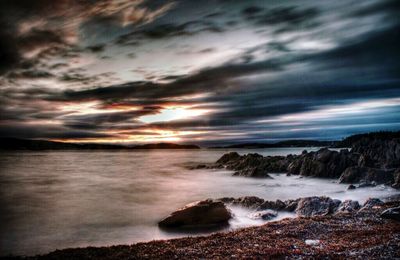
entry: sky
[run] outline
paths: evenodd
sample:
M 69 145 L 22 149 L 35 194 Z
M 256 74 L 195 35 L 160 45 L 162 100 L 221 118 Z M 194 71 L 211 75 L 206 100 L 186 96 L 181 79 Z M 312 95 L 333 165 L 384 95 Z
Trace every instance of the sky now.
M 137 143 L 169 142 L 201 144 L 206 146 L 248 142 L 275 142 L 288 139 L 338 140 L 352 134 L 383 130 L 400 130 L 400 0 L 348 0 L 326 1 L 296 0 L 172 0 L 1 0 L 0 5 L 0 136 L 70 142 Z

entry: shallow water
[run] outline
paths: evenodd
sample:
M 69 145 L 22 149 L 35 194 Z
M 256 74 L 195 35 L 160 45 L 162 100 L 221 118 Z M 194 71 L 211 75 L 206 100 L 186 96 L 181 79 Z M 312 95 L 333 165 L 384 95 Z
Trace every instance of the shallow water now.
M 214 162 L 228 150 L 144 150 L 139 151 L 66 151 L 44 152 L 4 152 L 0 154 L 0 255 L 19 254 L 32 255 L 69 247 L 102 246 L 117 244 L 131 244 L 135 242 L 183 236 L 189 235 L 182 233 L 170 233 L 160 230 L 156 223 L 171 212 L 191 202 L 208 198 L 257 196 L 270 200 L 282 200 L 315 195 L 325 195 L 343 200 L 354 199 L 363 202 L 369 197 L 384 197 L 397 193 L 394 189 L 382 186 L 346 191 L 347 185 L 338 184 L 334 181 L 273 174 L 273 179 L 256 179 L 231 176 L 231 172 L 223 170 L 188 170 L 183 166 L 195 162 Z M 242 208 L 231 208 L 236 217 L 231 220 L 229 229 L 262 224 L 262 220 L 256 220 L 249 217 L 250 212 Z M 266 155 L 300 154 L 303 148 L 277 148 L 257 150 L 235 150 L 241 153 L 256 152 Z M 280 214 L 279 218 L 292 216 Z

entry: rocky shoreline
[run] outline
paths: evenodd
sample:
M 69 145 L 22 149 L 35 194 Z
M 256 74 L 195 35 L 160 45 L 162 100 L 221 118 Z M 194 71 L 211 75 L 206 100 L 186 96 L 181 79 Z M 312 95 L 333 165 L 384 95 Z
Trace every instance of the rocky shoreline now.
M 357 210 L 351 211 L 341 211 L 334 214 L 315 214 L 309 217 L 290 218 L 268 223 L 261 226 L 241 229 L 236 231 L 216 233 L 208 236 L 190 237 L 168 240 L 155 241 L 130 245 L 122 245 L 106 247 L 92 247 L 58 250 L 45 255 L 30 257 L 17 257 L 9 259 L 225 259 L 240 258 L 253 259 L 257 258 L 268 259 L 302 258 L 357 259 L 392 259 L 400 257 L 400 226 L 398 221 L 386 218 L 383 213 L 395 208 L 400 209 L 400 200 L 395 200 L 384 203 L 377 201 L 371 200 Z M 231 202 L 245 204 L 251 199 L 239 199 Z M 313 203 L 306 203 L 306 208 L 310 208 Z
M 344 149 L 337 151 L 323 148 L 315 152 L 307 152 L 305 149 L 300 155 L 274 156 L 265 156 L 255 153 L 251 153 L 244 155 L 240 155 L 236 152 L 232 152 L 225 154 L 214 163 L 208 164 L 201 164 L 191 167 L 191 169 L 216 169 L 225 168 L 234 172 L 233 175 L 238 176 L 268 178 L 272 178 L 269 173 L 283 173 L 311 177 L 336 179 L 341 183 L 356 184 L 360 184 L 361 187 L 382 184 L 389 185 L 395 188 L 400 188 L 400 139 L 381 140 L 370 138 L 362 138 L 353 144 L 350 150 Z

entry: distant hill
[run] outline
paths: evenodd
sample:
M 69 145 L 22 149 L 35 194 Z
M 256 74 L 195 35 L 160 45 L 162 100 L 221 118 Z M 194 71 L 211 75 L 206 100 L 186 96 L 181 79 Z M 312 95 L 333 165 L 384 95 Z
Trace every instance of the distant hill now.
M 171 143 L 163 143 L 149 144 L 133 146 L 120 145 L 108 144 L 98 144 L 90 143 L 86 144 L 76 143 L 69 143 L 57 142 L 42 140 L 16 139 L 18 138 L 0 138 L 0 150 L 102 150 L 100 149 L 109 150 L 115 150 L 122 149 L 126 150 L 131 149 L 200 149 L 200 147 L 193 145 L 183 145 Z
M 183 145 L 171 143 L 157 143 L 153 144 L 149 144 L 134 146 L 130 148 L 134 149 L 200 149 L 200 147 L 196 145 Z
M 336 144 L 336 141 L 327 141 L 307 140 L 289 140 L 285 141 L 281 141 L 276 143 L 245 143 L 237 144 L 226 146 L 212 147 L 215 148 L 237 148 L 252 149 L 271 148 L 292 147 L 321 147 L 332 146 Z
M 373 132 L 369 133 L 352 135 L 343 139 L 343 140 L 336 143 L 335 147 L 341 148 L 342 147 L 352 147 L 352 145 L 356 142 L 360 141 L 362 139 L 367 138 L 371 139 L 388 140 L 396 138 L 400 138 L 400 131 L 393 132 L 391 131 L 381 131 L 379 132 Z

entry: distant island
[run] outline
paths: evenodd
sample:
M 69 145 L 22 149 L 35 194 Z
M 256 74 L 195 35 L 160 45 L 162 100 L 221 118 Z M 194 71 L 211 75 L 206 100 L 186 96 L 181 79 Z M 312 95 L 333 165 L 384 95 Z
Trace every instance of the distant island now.
M 69 143 L 41 140 L 20 139 L 16 138 L 0 138 L 1 145 L 0 150 L 117 150 L 150 149 L 200 149 L 200 147 L 196 145 L 187 144 L 159 143 L 149 144 L 129 146 L 130 145 L 108 144 L 84 143 Z
M 113 150 L 146 149 L 201 149 L 199 145 L 189 144 L 161 143 L 156 143 L 137 145 L 106 144 L 92 143 L 71 143 L 42 140 L 11 138 L 0 138 L 0 150 Z M 226 145 L 209 147 L 211 149 L 230 149 L 234 148 L 239 149 L 256 149 L 273 148 L 296 147 L 318 147 L 341 148 L 350 148 L 354 143 L 366 138 L 371 138 L 383 140 L 398 138 L 400 138 L 400 131 L 393 132 L 389 131 L 381 131 L 379 132 L 351 135 L 339 141 L 301 140 L 286 140 L 273 143 L 242 143 L 230 145 Z
M 225 146 L 220 146 L 210 147 L 213 148 L 233 148 L 252 149 L 273 148 L 294 147 L 329 147 L 334 146 L 339 142 L 337 141 L 329 141 L 307 140 L 284 140 L 286 141 L 282 141 L 274 143 L 244 143 L 236 144 Z

